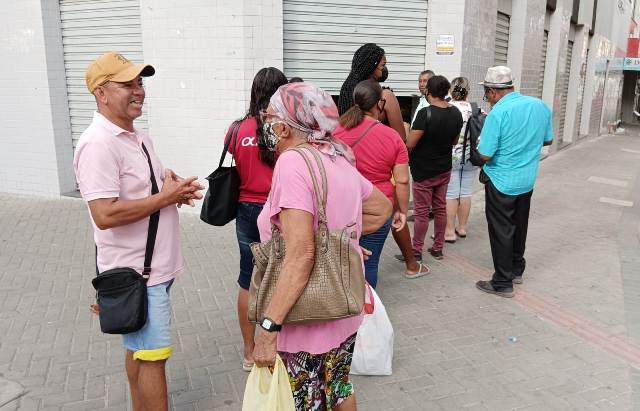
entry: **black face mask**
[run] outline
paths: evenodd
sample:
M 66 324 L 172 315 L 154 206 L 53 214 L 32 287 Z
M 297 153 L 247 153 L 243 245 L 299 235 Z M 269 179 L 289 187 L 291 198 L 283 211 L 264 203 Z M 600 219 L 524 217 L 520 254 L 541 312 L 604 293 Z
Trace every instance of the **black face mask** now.
M 388 77 L 388 70 L 386 66 L 380 71 L 382 71 L 382 75 L 381 76 L 378 80 L 378 82 L 385 82 Z

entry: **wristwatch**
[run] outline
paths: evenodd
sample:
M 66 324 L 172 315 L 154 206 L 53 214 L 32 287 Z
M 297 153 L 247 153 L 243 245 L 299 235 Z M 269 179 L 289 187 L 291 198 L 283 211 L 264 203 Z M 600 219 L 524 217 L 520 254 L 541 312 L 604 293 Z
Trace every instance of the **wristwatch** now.
M 283 325 L 277 324 L 272 320 L 267 317 L 264 317 L 259 323 L 260 326 L 265 330 L 269 332 L 277 332 L 281 331 Z

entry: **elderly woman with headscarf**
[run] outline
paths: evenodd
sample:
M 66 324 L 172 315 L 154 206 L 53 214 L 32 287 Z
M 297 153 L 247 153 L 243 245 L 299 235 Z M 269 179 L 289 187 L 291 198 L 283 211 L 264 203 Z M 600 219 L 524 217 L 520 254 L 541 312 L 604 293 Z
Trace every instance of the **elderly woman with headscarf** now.
M 273 297 L 265 311 L 256 341 L 254 360 L 258 367 L 274 365 L 277 350 L 286 366 L 297 410 L 355 410 L 354 390 L 349 378 L 350 367 L 356 334 L 362 320 L 362 315 L 307 325 L 294 325 L 282 324 L 306 286 L 315 260 L 315 233 L 318 228 L 318 212 L 312 178 L 304 158 L 290 149 L 301 146 L 319 152 L 326 175 L 328 192 L 326 210 L 329 231 L 353 225 L 353 245 L 358 248 L 359 235 L 375 231 L 385 223 L 391 214 L 391 205 L 385 196 L 358 172 L 354 165 L 354 157 L 350 148 L 331 136 L 338 123 L 338 112 L 330 95 L 309 83 L 301 82 L 281 86 L 271 99 L 267 111 L 263 113 L 266 140 L 269 147 L 280 154 L 275 167 L 273 181 L 269 197 L 258 220 L 261 242 L 271 239 L 271 223 L 279 228 L 286 245 L 283 267 L 278 279 Z M 318 181 L 322 181 L 318 170 L 314 169 Z M 308 153 L 309 160 L 315 164 L 313 157 Z

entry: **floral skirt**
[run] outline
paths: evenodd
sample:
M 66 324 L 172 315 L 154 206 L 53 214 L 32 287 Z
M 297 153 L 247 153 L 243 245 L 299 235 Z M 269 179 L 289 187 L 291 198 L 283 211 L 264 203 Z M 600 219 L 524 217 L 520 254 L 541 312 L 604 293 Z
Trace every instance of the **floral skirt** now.
M 354 333 L 338 347 L 324 354 L 312 354 L 304 352 L 292 353 L 281 352 L 279 353 L 287 369 L 297 411 L 317 411 L 331 410 L 354 393 L 354 389 L 349 377 L 356 335 Z

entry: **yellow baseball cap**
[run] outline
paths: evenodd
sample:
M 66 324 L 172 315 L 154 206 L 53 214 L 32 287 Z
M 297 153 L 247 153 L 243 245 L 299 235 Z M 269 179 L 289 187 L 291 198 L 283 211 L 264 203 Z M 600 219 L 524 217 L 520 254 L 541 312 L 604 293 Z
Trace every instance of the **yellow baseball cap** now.
M 96 87 L 109 81 L 118 82 L 127 82 L 132 80 L 139 76 L 146 77 L 155 75 L 155 70 L 151 65 L 139 64 L 134 64 L 117 52 L 109 52 L 101 56 L 89 65 L 86 71 L 85 76 L 86 84 L 88 89 L 92 94 Z

